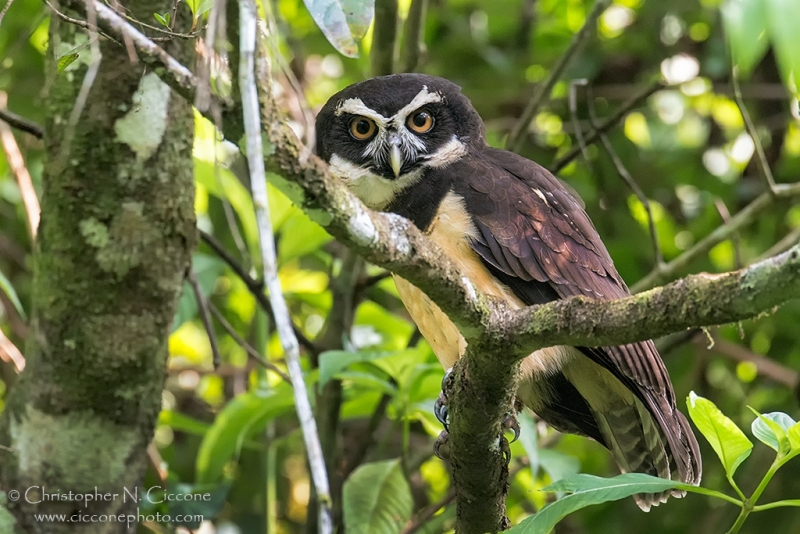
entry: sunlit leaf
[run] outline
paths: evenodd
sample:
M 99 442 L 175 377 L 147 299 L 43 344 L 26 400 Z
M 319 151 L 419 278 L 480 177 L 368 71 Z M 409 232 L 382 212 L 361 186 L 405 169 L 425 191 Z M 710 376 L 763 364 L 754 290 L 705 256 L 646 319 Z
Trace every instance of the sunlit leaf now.
M 722 8 L 723 20 L 731 52 L 732 62 L 737 66 L 742 76 L 748 76 L 756 65 L 760 62 L 767 50 L 768 46 L 766 3 L 762 0 L 728 0 Z
M 787 432 L 787 430 L 796 423 L 791 417 L 784 413 L 780 412 L 774 412 L 765 414 L 761 414 L 752 408 L 749 408 L 755 413 L 756 417 L 751 426 L 752 434 L 759 440 L 778 452 L 788 452 L 790 448 Z
M 750 454 L 753 444 L 736 424 L 722 413 L 713 402 L 691 392 L 687 401 L 690 417 L 712 447 L 722 462 L 728 476 L 732 476 L 738 467 Z
M 391 353 L 383 352 L 356 352 L 337 350 L 323 352 L 319 356 L 319 376 L 318 387 L 321 388 L 332 378 L 337 374 L 343 371 L 352 364 L 358 362 L 366 362 L 385 357 Z
M 244 441 L 248 437 L 261 432 L 268 421 L 291 410 L 294 404 L 291 388 L 286 384 L 281 384 L 269 392 L 248 392 L 233 398 L 217 416 L 213 424 L 204 437 L 197 454 L 196 465 L 196 480 L 200 483 L 210 483 L 219 481 L 224 473 L 225 467 L 239 452 Z
M 750 0 L 765 4 L 770 35 L 779 67 L 787 85 L 795 95 L 800 94 L 800 49 L 797 38 L 797 27 L 800 20 L 800 3 L 796 0 Z
M 25 320 L 26 316 L 20 300 L 11 282 L 0 271 L 0 290 L 7 296 L 22 319 Z
M 344 483 L 343 494 L 343 511 L 345 531 L 349 534 L 395 534 L 401 532 L 412 513 L 413 501 L 409 484 L 405 477 L 399 459 L 366 464 L 358 467 Z
M 796 423 L 788 429 L 787 433 L 791 448 L 793 453 L 800 453 L 800 423 Z
M 187 5 L 190 9 L 195 19 L 196 19 L 212 8 L 214 4 L 214 0 L 186 0 Z
M 328 40 L 339 52 L 348 57 L 358 57 L 358 47 L 355 40 L 364 36 L 374 15 L 374 0 L 303 0 L 312 17 Z
M 169 13 L 165 13 L 162 15 L 158 13 L 154 13 L 154 16 L 158 22 L 162 24 L 164 27 L 169 28 L 170 26 L 171 14 Z
M 69 53 L 71 54 L 66 54 L 62 56 L 58 59 L 58 64 L 57 69 L 59 73 L 63 71 L 71 64 L 79 58 L 79 53 Z
M 585 474 L 574 475 L 547 486 L 543 491 L 558 492 L 568 492 L 566 496 L 542 508 L 539 512 L 523 521 L 518 525 L 506 531 L 509 534 L 545 534 L 552 530 L 559 521 L 571 513 L 588 506 L 621 499 L 639 493 L 656 493 L 682 486 L 680 482 L 663 479 L 640 473 L 628 473 L 611 478 L 603 478 Z

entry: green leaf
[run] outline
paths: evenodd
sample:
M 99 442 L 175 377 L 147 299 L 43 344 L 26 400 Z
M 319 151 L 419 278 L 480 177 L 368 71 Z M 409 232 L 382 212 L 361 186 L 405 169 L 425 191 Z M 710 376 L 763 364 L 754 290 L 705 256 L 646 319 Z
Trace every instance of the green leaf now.
M 162 410 L 159 415 L 159 423 L 168 426 L 173 429 L 189 434 L 200 435 L 204 435 L 212 425 L 172 410 Z
M 788 437 L 791 448 L 792 453 L 800 453 L 800 423 L 796 423 L 789 428 L 787 432 Z
M 358 57 L 358 47 L 354 39 L 360 39 L 365 35 L 374 15 L 374 0 L 303 0 L 312 17 L 327 39 L 339 52 L 348 57 Z
M 402 531 L 406 522 L 411 518 L 413 503 L 410 487 L 403 473 L 399 460 L 394 460 L 365 464 L 357 468 L 343 485 L 343 511 L 345 531 L 349 534 L 395 534 Z
M 214 0 L 186 0 L 187 5 L 190 9 L 195 19 L 199 18 L 202 15 L 213 7 Z
M 532 479 L 536 479 L 540 465 L 540 452 L 538 444 L 538 436 L 536 424 L 531 415 L 523 411 L 517 414 L 517 418 L 520 428 L 520 436 L 519 440 L 529 460 Z
M 319 376 L 318 387 L 322 388 L 329 380 L 352 364 L 358 362 L 367 362 L 384 357 L 390 354 L 385 352 L 357 352 L 338 350 L 334 350 L 322 352 L 319 356 Z
M 213 483 L 221 479 L 227 465 L 240 450 L 245 439 L 261 432 L 268 421 L 276 417 L 290 412 L 294 404 L 291 388 L 286 384 L 280 384 L 269 392 L 248 392 L 236 397 L 226 405 L 216 418 L 210 429 L 206 433 L 198 451 L 196 462 L 196 479 L 198 483 Z
M 20 317 L 24 320 L 26 320 L 26 316 L 19 297 L 10 281 L 0 271 L 0 291 L 6 294 L 6 295 L 13 305 Z
M 541 491 L 560 492 L 568 492 L 568 495 L 542 508 L 539 512 L 523 521 L 518 525 L 506 531 L 509 534 L 545 534 L 554 528 L 559 521 L 571 513 L 591 505 L 618 500 L 639 493 L 656 493 L 683 486 L 679 481 L 663 479 L 640 473 L 628 473 L 611 478 L 604 478 L 586 474 L 574 475 L 547 486 Z
M 541 467 L 553 482 L 559 481 L 567 477 L 577 474 L 580 469 L 580 461 L 575 457 L 550 449 L 539 449 L 539 463 Z
M 769 43 L 767 32 L 767 14 L 764 0 L 729 0 L 722 8 L 723 21 L 731 53 L 732 64 L 737 65 L 742 76 L 747 77 L 756 65 L 760 62 L 767 50 Z
M 154 16 L 158 22 L 162 24 L 165 28 L 170 28 L 171 14 L 169 13 L 165 13 L 162 15 L 158 13 L 154 13 Z
M 57 69 L 59 73 L 63 72 L 67 67 L 79 58 L 79 53 L 70 53 L 62 56 L 58 59 L 58 65 Z
M 194 271 L 201 289 L 206 296 L 210 296 L 213 292 L 217 280 L 222 273 L 225 267 L 225 263 L 216 257 L 200 253 L 195 253 L 192 257 L 192 267 Z M 185 322 L 194 318 L 198 312 L 198 308 L 193 289 L 188 282 L 184 282 L 182 293 L 179 302 L 177 311 L 172 323 L 172 333 L 176 330 Z
M 690 417 L 712 447 L 722 462 L 728 476 L 732 476 L 738 467 L 750 454 L 753 444 L 736 424 L 721 412 L 714 403 L 691 392 L 687 401 Z
M 780 412 L 774 412 L 765 414 L 761 414 L 751 407 L 749 407 L 754 413 L 756 417 L 751 426 L 752 433 L 759 440 L 775 450 L 776 452 L 787 453 L 791 448 L 787 434 L 787 430 L 796 423 L 788 414 Z
M 765 5 L 768 27 L 778 65 L 787 87 L 796 95 L 800 95 L 800 48 L 797 41 L 797 27 L 800 20 L 800 3 L 796 0 L 758 0 Z

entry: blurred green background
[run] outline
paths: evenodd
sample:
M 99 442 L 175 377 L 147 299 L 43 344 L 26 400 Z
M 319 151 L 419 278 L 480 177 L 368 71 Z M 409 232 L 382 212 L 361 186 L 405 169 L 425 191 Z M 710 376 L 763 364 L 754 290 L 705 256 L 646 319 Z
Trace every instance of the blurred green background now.
M 755 148 L 733 96 L 728 48 L 718 0 L 618 0 L 600 17 L 596 34 L 570 65 L 534 119 L 520 152 L 547 167 L 577 144 L 569 104 L 570 80 L 587 78 L 601 119 L 661 78 L 674 83 L 652 95 L 609 132 L 610 141 L 627 169 L 649 199 L 665 261 L 676 258 L 768 189 L 753 158 Z M 432 444 L 440 428 L 431 412 L 443 372 L 425 341 L 420 339 L 397 296 L 393 282 L 373 266 L 364 267 L 272 186 L 270 201 L 279 254 L 280 277 L 295 323 L 312 341 L 323 331 L 334 301 L 330 288 L 351 269 L 358 275 L 350 291 L 358 304 L 352 326 L 333 339 L 318 340 L 317 347 L 341 352 L 304 353 L 307 381 L 321 403 L 341 402 L 340 418 L 330 431 L 340 479 L 351 472 L 357 462 L 401 458 L 411 486 L 415 512 L 447 498 L 451 486 L 447 464 L 432 456 Z M 290 389 L 279 376 L 256 364 L 219 321 L 215 324 L 223 364 L 214 371 L 210 345 L 191 290 L 187 284 L 169 341 L 171 359 L 146 487 L 161 484 L 159 476 L 183 491 L 211 491 L 216 498 L 199 511 L 216 517 L 201 526 L 204 533 L 306 532 L 311 489 Z M 461 85 L 486 122 L 490 144 L 501 147 L 538 83 L 544 81 L 585 20 L 593 3 L 575 0 L 430 0 L 424 23 L 424 50 L 417 70 L 447 78 Z M 709 398 L 749 433 L 752 411 L 783 411 L 797 418 L 800 357 L 800 303 L 794 302 L 754 320 L 660 342 L 682 409 L 689 390 Z M 31 241 L 24 199 L 26 187 L 12 161 L 19 153 L 37 191 L 42 183 L 43 142 L 26 133 L 5 130 L 0 163 L 0 403 L 15 381 L 14 346 L 24 353 L 31 288 Z M 278 0 L 272 4 L 280 33 L 280 98 L 299 136 L 306 138 L 315 113 L 333 93 L 370 75 L 371 30 L 360 44 L 360 59 L 347 59 L 332 49 L 300 0 Z M 653 269 L 655 261 L 646 212 L 598 142 L 558 174 L 579 193 L 623 277 L 632 286 Z M 220 242 L 255 279 L 260 270 L 253 204 L 233 145 L 222 143 L 212 124 L 197 115 L 195 153 L 197 226 Z M 587 439 L 560 435 L 528 419 L 525 438 L 514 444 L 508 512 L 513 524 L 533 513 L 553 496 L 535 490 L 573 471 L 612 476 L 616 469 L 606 449 Z M 42 93 L 49 18 L 45 5 L 35 0 L 15 0 L 0 23 L 0 106 L 43 125 Z M 742 91 L 776 182 L 795 182 L 800 171 L 800 113 L 790 78 L 766 46 L 751 72 L 743 72 Z M 735 521 L 736 508 L 694 494 L 643 514 L 630 499 L 587 509 L 565 519 L 556 533 L 722 533 Z M 241 278 L 204 242 L 193 257 L 200 286 L 228 323 L 259 352 L 283 369 L 282 350 L 266 315 Z M 754 262 L 779 242 L 800 238 L 800 205 L 781 200 L 677 274 L 728 271 Z M 800 513 L 788 507 L 752 515 L 742 532 L 800 533 Z M 775 476 L 762 501 L 800 497 L 800 460 L 794 460 Z M 751 492 L 773 459 L 772 451 L 759 443 L 736 476 L 745 493 Z M 724 471 L 703 439 L 704 486 L 728 492 Z M 421 532 L 448 532 L 455 506 L 450 502 Z M 591 128 L 586 89 L 579 89 L 576 110 L 578 128 L 585 133 Z M 173 532 L 173 525 L 142 524 L 139 532 Z M 144 503 L 143 511 L 180 512 L 164 503 Z M 525 442 L 531 452 L 534 435 L 542 448 L 526 461 Z M 411 0 L 399 1 L 400 18 L 407 15 Z M 784 37 L 800 51 L 800 35 Z

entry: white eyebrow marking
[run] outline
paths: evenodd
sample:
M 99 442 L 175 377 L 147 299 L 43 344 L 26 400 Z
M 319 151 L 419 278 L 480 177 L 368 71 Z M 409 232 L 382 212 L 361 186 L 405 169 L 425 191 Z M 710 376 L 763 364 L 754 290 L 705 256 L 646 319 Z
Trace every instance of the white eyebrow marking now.
M 372 119 L 379 127 L 384 127 L 391 121 L 391 117 L 387 118 L 370 108 L 366 106 L 360 98 L 351 98 L 342 102 L 335 110 L 335 115 L 339 116 L 345 113 L 362 116 Z
M 407 115 L 426 104 L 442 101 L 442 96 L 437 93 L 429 93 L 427 86 L 423 86 L 422 90 L 414 97 L 411 102 L 402 108 L 392 117 L 388 119 L 393 121 L 398 130 L 401 130 L 404 126 Z

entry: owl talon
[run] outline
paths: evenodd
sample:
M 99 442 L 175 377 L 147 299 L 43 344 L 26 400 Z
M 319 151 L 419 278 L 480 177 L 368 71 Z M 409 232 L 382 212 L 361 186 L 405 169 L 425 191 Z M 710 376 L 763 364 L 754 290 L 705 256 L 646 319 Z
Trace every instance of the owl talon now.
M 434 445 L 434 453 L 438 458 L 443 460 L 449 457 L 449 434 L 447 430 L 443 430 L 439 435 Z M 442 454 L 441 446 L 445 446 L 447 450 Z
M 445 430 L 448 430 L 449 424 L 448 419 L 448 415 L 447 400 L 442 391 L 439 396 L 435 402 L 434 407 L 434 413 L 437 419 L 443 426 Z
M 500 436 L 500 448 L 504 458 L 506 467 L 510 464 L 511 458 L 511 453 L 509 441 L 503 436 Z
M 521 431 L 520 426 L 516 418 L 515 413 L 511 412 L 506 414 L 502 423 L 502 428 L 509 430 L 513 430 L 514 436 L 510 443 L 513 443 L 518 440 Z

